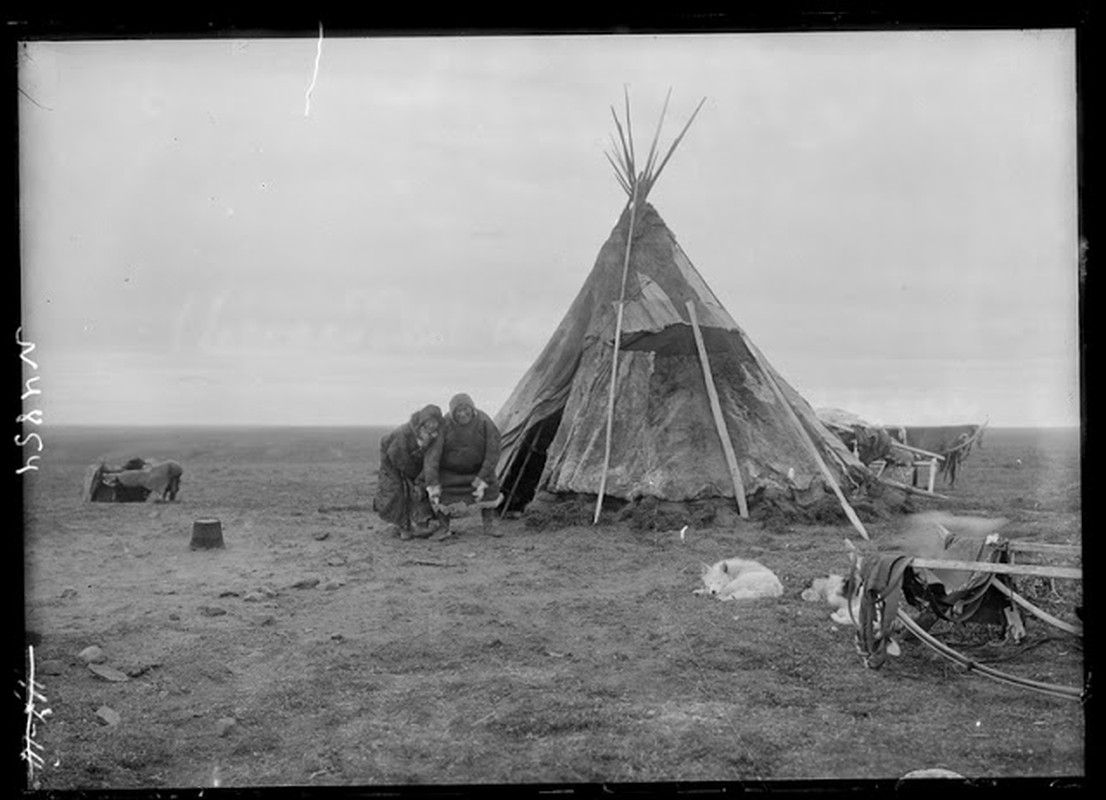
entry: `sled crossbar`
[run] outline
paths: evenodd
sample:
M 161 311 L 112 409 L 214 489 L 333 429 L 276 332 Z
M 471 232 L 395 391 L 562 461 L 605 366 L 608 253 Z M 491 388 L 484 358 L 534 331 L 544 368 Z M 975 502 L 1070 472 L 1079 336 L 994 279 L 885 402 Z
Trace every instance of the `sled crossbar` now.
M 1031 542 L 1027 541 L 1009 540 L 1007 544 L 1008 549 L 1012 551 L 1039 553 L 1045 555 L 1076 557 L 1081 556 L 1082 548 L 1077 545 L 1072 545 Z
M 950 560 L 914 557 L 911 562 L 912 567 L 921 568 L 994 573 L 999 574 L 1024 575 L 1082 580 L 1082 568 L 1039 565 Z

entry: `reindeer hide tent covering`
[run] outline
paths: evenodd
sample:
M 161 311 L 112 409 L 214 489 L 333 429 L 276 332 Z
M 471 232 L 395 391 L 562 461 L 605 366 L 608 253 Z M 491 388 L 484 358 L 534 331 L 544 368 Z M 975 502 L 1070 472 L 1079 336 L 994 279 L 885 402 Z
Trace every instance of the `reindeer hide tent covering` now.
M 869 473 L 847 447 L 824 427 L 806 401 L 766 362 L 700 276 L 656 210 L 646 202 L 637 210 L 628 264 L 606 494 L 626 500 L 650 496 L 670 502 L 734 496 L 735 492 L 712 413 L 686 304 L 694 303 L 718 397 L 747 498 L 753 500 L 764 491 L 800 499 L 822 496 L 825 478 L 810 448 L 811 441 L 843 491 L 858 484 Z M 602 482 L 605 420 L 621 278 L 631 212 L 625 209 L 574 302 L 542 352 L 500 410 L 495 421 L 503 436 L 498 475 L 506 491 L 519 484 L 512 507 L 519 507 L 538 491 L 596 495 Z M 783 408 L 770 382 L 774 381 L 793 414 Z

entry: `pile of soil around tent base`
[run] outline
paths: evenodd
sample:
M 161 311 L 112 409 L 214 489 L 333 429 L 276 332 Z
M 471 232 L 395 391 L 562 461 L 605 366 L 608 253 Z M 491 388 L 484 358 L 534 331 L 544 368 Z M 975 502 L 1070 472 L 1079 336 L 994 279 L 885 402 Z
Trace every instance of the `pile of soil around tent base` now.
M 632 501 L 605 497 L 598 524 L 625 524 L 635 530 L 677 530 L 686 525 L 696 528 L 730 528 L 741 522 L 734 499 L 717 497 L 681 502 L 663 501 L 653 497 L 645 497 Z M 835 525 L 848 523 L 848 519 L 836 496 L 827 494 L 802 504 L 781 492 L 761 490 L 748 500 L 749 518 L 773 528 L 797 524 Z M 595 516 L 596 496 L 585 494 L 556 494 L 541 492 L 526 508 L 522 516 L 525 526 L 541 530 L 592 525 Z M 865 522 L 875 522 L 915 510 L 908 497 L 895 490 L 866 495 L 850 502 L 858 517 Z

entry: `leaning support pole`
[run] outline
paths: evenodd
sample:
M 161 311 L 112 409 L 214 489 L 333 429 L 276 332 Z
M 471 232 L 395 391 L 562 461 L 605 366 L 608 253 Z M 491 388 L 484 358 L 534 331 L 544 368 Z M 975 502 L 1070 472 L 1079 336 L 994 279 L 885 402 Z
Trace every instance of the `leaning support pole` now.
M 768 366 L 764 361 L 756 347 L 745 335 L 743 331 L 739 331 L 743 341 L 764 374 L 771 390 L 801 434 L 802 439 L 811 453 L 824 476 L 837 497 L 846 515 L 854 527 L 866 541 L 870 539 L 862 523 L 844 496 L 843 492 L 822 458 L 814 443 L 777 384 Z
M 610 460 L 614 405 L 616 393 L 618 358 L 626 288 L 637 202 L 637 185 L 635 182 L 630 202 L 630 212 L 623 267 L 622 271 L 620 295 L 617 310 L 615 333 L 613 344 L 612 362 L 607 411 L 604 459 L 594 515 L 593 524 L 598 524 L 602 508 Z
M 740 516 L 747 519 L 749 515 L 742 478 L 741 478 L 732 444 L 722 412 L 705 345 L 698 323 L 694 302 L 690 300 L 686 303 L 695 340 L 698 351 L 714 421 L 730 473 Z

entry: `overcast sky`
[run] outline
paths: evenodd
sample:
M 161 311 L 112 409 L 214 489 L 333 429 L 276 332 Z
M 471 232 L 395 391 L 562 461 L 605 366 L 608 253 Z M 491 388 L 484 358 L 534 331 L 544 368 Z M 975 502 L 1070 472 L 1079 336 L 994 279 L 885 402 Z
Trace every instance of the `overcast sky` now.
M 337 38 L 315 38 L 163 41 L 31 42 L 21 49 L 19 111 L 25 338 L 35 342 L 42 394 L 32 400 L 49 424 L 397 424 L 416 408 L 464 390 L 493 415 L 549 338 L 585 279 L 626 201 L 603 155 L 628 86 L 639 150 L 647 146 L 669 88 L 673 94 L 661 140 L 667 146 L 703 96 L 704 106 L 650 198 L 721 302 L 775 366 L 815 407 L 839 407 L 880 423 L 930 424 L 990 421 L 992 426 L 1075 425 L 1079 422 L 1075 42 L 1073 31 L 882 32 L 501 38 Z

